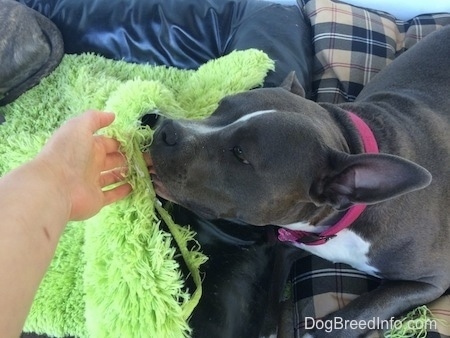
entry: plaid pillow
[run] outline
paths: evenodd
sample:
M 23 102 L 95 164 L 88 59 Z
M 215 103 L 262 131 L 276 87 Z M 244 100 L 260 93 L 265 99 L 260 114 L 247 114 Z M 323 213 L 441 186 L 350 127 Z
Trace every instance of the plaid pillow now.
M 374 289 L 380 284 L 379 280 L 352 268 L 345 264 L 334 264 L 321 258 L 305 252 L 301 258 L 295 262 L 291 271 L 292 296 L 295 302 L 294 315 L 296 319 L 294 329 L 296 338 L 300 333 L 297 330 L 305 328 L 305 320 L 307 317 L 314 318 L 321 318 L 343 307 L 359 295 Z
M 294 303 L 294 338 L 300 338 L 306 323 L 307 318 L 319 319 L 335 311 L 341 309 L 358 296 L 374 289 L 380 285 L 381 280 L 354 269 L 346 264 L 335 264 L 314 255 L 304 252 L 301 258 L 296 261 L 291 270 L 292 299 Z M 427 305 L 436 320 L 432 323 L 438 326 L 428 328 L 427 338 L 439 338 L 450 337 L 450 289 L 446 294 L 435 301 Z M 371 333 L 370 338 L 383 338 L 383 331 Z
M 428 34 L 446 24 L 450 24 L 450 14 L 421 15 L 408 21 L 401 21 L 386 13 L 372 11 L 342 3 L 335 2 L 328 0 L 309 0 L 303 8 L 306 16 L 310 19 L 313 35 L 313 42 L 315 53 L 313 76 L 313 91 L 312 96 L 315 101 L 336 103 L 353 101 L 368 81 L 402 52 L 407 49 Z

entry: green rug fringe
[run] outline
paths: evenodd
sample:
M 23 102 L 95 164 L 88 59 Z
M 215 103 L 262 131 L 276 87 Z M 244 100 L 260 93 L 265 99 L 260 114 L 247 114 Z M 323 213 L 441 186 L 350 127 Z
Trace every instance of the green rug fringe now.
M 416 308 L 412 310 L 402 318 L 396 320 L 396 325 L 385 333 L 384 336 L 386 338 L 407 338 L 411 337 L 418 338 L 426 338 L 428 335 L 428 328 L 430 327 L 430 323 L 434 322 L 438 322 L 444 325 L 449 325 L 443 320 L 435 318 L 429 308 L 425 305 Z

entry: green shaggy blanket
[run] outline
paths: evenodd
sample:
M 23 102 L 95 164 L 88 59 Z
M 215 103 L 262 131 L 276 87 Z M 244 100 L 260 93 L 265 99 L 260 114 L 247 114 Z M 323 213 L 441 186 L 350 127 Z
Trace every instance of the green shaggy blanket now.
M 121 140 L 130 168 L 128 178 L 135 190 L 127 199 L 103 209 L 98 215 L 87 221 L 68 224 L 51 265 L 41 285 L 24 328 L 26 332 L 46 333 L 53 336 L 100 337 L 153 337 L 164 338 L 189 336 L 190 331 L 188 319 L 201 295 L 201 280 L 199 267 L 206 259 L 197 244 L 190 251 L 196 235 L 190 230 L 173 224 L 167 212 L 158 204 L 141 153 L 151 141 L 152 131 L 139 126 L 139 119 L 143 114 L 156 108 L 171 116 L 201 118 L 211 113 L 223 96 L 260 86 L 269 69 L 273 69 L 273 62 L 261 51 L 247 50 L 233 53 L 205 64 L 196 71 L 134 64 L 109 60 L 93 55 L 66 55 L 57 69 L 37 86 L 6 107 L 0 107 L 0 113 L 5 114 L 6 122 L 0 126 L 0 174 L 3 174 L 34 156 L 56 128 L 69 118 L 91 108 L 116 112 L 116 121 L 104 132 Z M 182 273 L 175 257 L 180 251 L 197 285 L 196 290 L 184 290 Z M 161 219 L 168 224 L 170 232 L 164 231 L 160 226 Z

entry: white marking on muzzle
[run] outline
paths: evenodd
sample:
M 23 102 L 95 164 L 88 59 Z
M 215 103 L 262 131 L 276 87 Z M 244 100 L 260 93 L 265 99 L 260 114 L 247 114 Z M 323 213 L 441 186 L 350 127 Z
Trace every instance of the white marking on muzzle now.
M 190 123 L 185 125 L 186 128 L 188 128 L 197 134 L 207 134 L 219 131 L 225 128 L 241 123 L 245 122 L 249 120 L 258 116 L 270 113 L 274 113 L 277 111 L 275 110 L 263 110 L 259 111 L 256 111 L 245 115 L 236 120 L 228 125 L 219 127 L 210 126 L 206 126 L 202 124 L 196 123 Z

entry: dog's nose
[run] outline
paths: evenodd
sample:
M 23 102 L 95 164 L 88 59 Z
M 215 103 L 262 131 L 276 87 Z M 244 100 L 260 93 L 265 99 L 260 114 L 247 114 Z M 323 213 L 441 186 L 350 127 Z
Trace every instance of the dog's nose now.
M 167 145 L 170 146 L 175 146 L 178 142 L 180 136 L 179 133 L 179 128 L 176 127 L 176 122 L 172 120 L 166 120 L 161 126 L 160 134 L 163 142 Z

